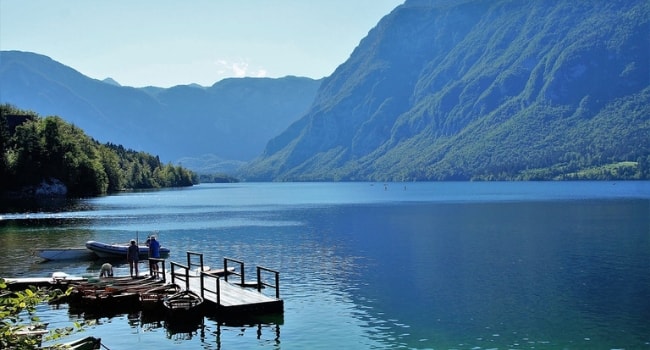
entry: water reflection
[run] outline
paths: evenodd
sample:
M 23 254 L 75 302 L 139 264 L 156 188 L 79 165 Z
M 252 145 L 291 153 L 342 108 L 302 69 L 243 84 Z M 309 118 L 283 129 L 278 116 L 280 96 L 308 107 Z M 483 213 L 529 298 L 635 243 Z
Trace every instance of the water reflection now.
M 208 317 L 179 342 L 209 349 L 224 348 L 280 347 L 280 327 L 284 348 L 353 348 L 357 349 L 430 348 L 646 348 L 650 344 L 648 318 L 650 287 L 650 235 L 650 194 L 648 182 L 631 184 L 580 183 L 526 184 L 412 184 L 406 191 L 363 184 L 277 184 L 227 186 L 108 197 L 90 201 L 97 211 L 61 213 L 41 219 L 0 220 L 0 242 L 10 258 L 0 265 L 0 275 L 44 275 L 56 270 L 85 274 L 100 268 L 94 262 L 39 264 L 24 253 L 35 244 L 83 243 L 87 240 L 123 242 L 151 229 L 159 230 L 161 242 L 172 249 L 170 260 L 184 262 L 186 250 L 203 252 L 207 263 L 217 267 L 225 256 L 280 270 L 280 287 L 286 310 L 282 319 L 231 321 Z M 179 345 L 167 337 L 166 322 L 140 314 L 140 325 L 131 330 L 127 314 L 100 319 L 101 326 L 90 330 L 114 342 L 113 348 L 134 348 L 133 341 L 161 349 Z
M 132 332 L 141 336 L 143 340 L 160 332 L 164 333 L 166 339 L 177 345 L 185 344 L 195 348 L 198 344 L 205 349 L 216 349 L 231 348 L 234 337 L 251 341 L 257 344 L 272 345 L 272 347 L 279 347 L 281 340 L 281 327 L 284 322 L 281 314 L 264 315 L 245 319 L 224 319 L 216 316 L 202 317 L 195 322 L 181 324 L 173 322 L 160 312 L 154 313 L 142 311 L 109 315 L 88 314 L 74 310 L 69 310 L 69 317 L 72 321 L 84 323 L 95 336 L 101 336 L 105 345 L 109 348 L 117 347 L 121 341 L 99 331 L 104 327 L 119 328 L 121 324 L 130 328 Z M 158 347 L 163 346 L 158 338 L 150 341 Z M 252 345 L 246 346 L 240 341 L 238 347 L 252 347 Z

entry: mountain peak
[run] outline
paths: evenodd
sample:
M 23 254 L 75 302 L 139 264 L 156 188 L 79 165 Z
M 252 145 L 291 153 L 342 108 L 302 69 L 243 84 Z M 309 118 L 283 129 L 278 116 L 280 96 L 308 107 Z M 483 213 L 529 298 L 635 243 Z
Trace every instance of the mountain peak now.
M 117 86 L 123 86 L 120 84 L 115 80 L 109 77 L 108 77 L 104 79 L 102 82 L 112 85 Z

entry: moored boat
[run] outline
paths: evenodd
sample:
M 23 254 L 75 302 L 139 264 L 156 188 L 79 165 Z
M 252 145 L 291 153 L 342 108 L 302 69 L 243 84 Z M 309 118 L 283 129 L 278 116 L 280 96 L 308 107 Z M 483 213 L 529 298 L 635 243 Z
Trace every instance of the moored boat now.
M 87 241 L 86 244 L 86 248 L 95 253 L 98 257 L 103 258 L 125 258 L 127 251 L 129 245 L 127 243 L 123 244 L 110 244 L 94 241 Z M 148 246 L 144 245 L 139 245 L 139 255 L 140 259 L 147 259 L 149 250 Z M 169 256 L 170 250 L 165 247 L 160 247 L 160 254 L 161 258 L 165 258 Z
M 54 347 L 49 347 L 45 349 L 57 349 L 64 348 L 62 349 L 85 350 L 95 350 L 101 348 L 101 338 L 92 337 L 90 336 L 83 338 L 59 345 Z
M 163 305 L 168 316 L 176 320 L 181 319 L 186 319 L 201 316 L 201 307 L 203 302 L 203 298 L 194 292 L 188 290 L 184 290 L 168 297 L 163 299 Z
M 6 284 L 8 289 L 15 290 L 25 289 L 30 286 L 57 288 L 67 288 L 70 284 L 82 282 L 87 280 L 88 278 L 69 275 L 63 272 L 54 272 L 51 277 L 36 277 L 14 278 L 4 278 Z
M 142 309 L 146 311 L 155 311 L 163 308 L 163 300 L 166 298 L 176 294 L 181 290 L 177 285 L 171 284 L 167 284 L 151 288 L 141 293 L 140 294 L 140 300 Z
M 72 247 L 70 248 L 42 248 L 34 250 L 37 255 L 42 258 L 49 261 L 52 260 L 93 260 L 97 258 L 97 256 L 94 252 L 90 250 L 85 247 Z

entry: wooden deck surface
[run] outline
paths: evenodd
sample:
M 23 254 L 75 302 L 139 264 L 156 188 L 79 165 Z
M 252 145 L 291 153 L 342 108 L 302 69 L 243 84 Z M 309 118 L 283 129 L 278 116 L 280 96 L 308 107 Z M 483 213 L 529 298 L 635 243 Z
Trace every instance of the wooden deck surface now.
M 189 289 L 197 294 L 201 295 L 200 279 L 204 278 L 204 289 L 203 294 L 204 300 L 213 304 L 218 308 L 225 308 L 234 310 L 239 309 L 265 309 L 276 310 L 283 307 L 283 301 L 274 297 L 268 296 L 258 291 L 254 288 L 246 288 L 233 284 L 222 279 L 219 281 L 220 293 L 220 299 L 217 303 L 216 284 L 216 278 L 211 276 L 189 276 Z M 182 279 L 176 278 L 175 283 L 184 289 L 186 286 L 183 275 Z

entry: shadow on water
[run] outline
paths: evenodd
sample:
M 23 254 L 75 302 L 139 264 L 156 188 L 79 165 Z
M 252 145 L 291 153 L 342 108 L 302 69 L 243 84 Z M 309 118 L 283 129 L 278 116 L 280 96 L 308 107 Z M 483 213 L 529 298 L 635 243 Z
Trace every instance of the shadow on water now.
M 0 213 L 35 213 L 42 212 L 55 213 L 71 211 L 82 211 L 93 210 L 92 206 L 89 205 L 87 201 L 72 198 L 60 197 L 45 197 L 41 198 L 0 198 Z

